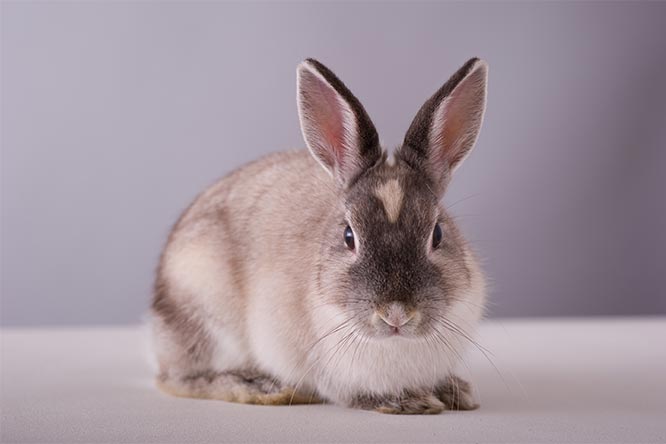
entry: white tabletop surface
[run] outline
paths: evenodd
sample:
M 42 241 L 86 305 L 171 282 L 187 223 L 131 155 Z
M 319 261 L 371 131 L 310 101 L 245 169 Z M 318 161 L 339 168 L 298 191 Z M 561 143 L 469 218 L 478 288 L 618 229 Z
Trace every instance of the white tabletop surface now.
M 393 416 L 326 405 L 270 407 L 231 404 L 226 402 L 175 398 L 159 393 L 153 386 L 141 328 L 4 329 L 1 335 L 1 442 L 192 442 L 654 442 L 666 442 L 666 318 L 610 318 L 606 319 L 488 321 L 483 324 L 479 342 L 492 352 L 492 365 L 481 353 L 471 351 L 460 373 L 474 382 L 482 408 L 471 412 L 448 412 L 434 416 Z

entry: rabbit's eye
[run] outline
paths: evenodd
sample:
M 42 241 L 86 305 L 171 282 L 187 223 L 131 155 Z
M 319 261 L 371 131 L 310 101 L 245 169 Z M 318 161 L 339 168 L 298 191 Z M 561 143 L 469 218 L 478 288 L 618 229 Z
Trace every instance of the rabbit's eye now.
M 433 249 L 436 249 L 440 244 L 443 236 L 442 229 L 439 223 L 436 223 L 436 224 L 434 228 L 432 239 L 432 245 Z
M 350 226 L 347 226 L 344 231 L 344 239 L 345 243 L 350 250 L 354 250 L 355 246 L 355 243 L 354 234 Z

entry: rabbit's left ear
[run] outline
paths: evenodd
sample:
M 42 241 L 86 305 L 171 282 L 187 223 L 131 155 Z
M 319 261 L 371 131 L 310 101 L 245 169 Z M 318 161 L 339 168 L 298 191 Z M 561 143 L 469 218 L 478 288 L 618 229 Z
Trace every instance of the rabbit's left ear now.
M 347 187 L 364 171 L 376 163 L 383 156 L 375 127 L 361 104 L 358 100 L 335 74 L 315 59 L 307 59 L 298 66 L 297 74 L 298 106 L 301 129 L 306 143 L 312 155 L 337 181 L 340 186 Z
M 406 134 L 404 143 L 396 155 L 413 167 L 426 174 L 437 187 L 437 192 L 442 193 L 454 170 L 458 167 L 474 146 L 482 123 L 486 102 L 488 64 L 479 59 L 473 58 L 464 64 L 420 109 Z

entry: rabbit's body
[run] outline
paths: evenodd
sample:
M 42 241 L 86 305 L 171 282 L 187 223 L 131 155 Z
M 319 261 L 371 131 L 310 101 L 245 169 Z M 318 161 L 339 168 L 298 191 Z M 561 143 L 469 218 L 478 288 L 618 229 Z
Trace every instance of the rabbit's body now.
M 273 154 L 238 169 L 203 192 L 180 218 L 170 236 L 160 262 L 153 305 L 155 344 L 160 370 L 158 381 L 163 389 L 177 395 L 221 399 L 231 401 L 270 404 L 327 400 L 341 404 L 395 413 L 435 413 L 446 407 L 473 408 L 468 385 L 451 375 L 481 315 L 485 294 L 483 277 L 470 250 L 441 204 L 437 184 L 428 179 L 428 171 L 418 171 L 406 152 L 389 161 L 379 146 L 364 158 L 348 159 L 336 169 L 325 155 L 318 156 L 311 140 L 307 141 L 317 160 L 306 151 Z M 427 235 L 434 222 L 446 234 L 440 244 Z M 341 176 L 342 165 L 366 165 L 351 175 Z M 356 122 L 361 145 L 369 140 L 363 132 L 363 121 Z

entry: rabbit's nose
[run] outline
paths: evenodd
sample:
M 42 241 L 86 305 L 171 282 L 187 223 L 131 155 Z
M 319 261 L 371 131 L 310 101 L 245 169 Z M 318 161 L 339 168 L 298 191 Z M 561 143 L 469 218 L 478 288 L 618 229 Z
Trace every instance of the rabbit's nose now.
M 413 309 L 409 310 L 402 304 L 394 302 L 390 304 L 383 309 L 377 310 L 377 315 L 387 324 L 392 327 L 397 328 L 406 324 L 413 319 L 416 313 Z

